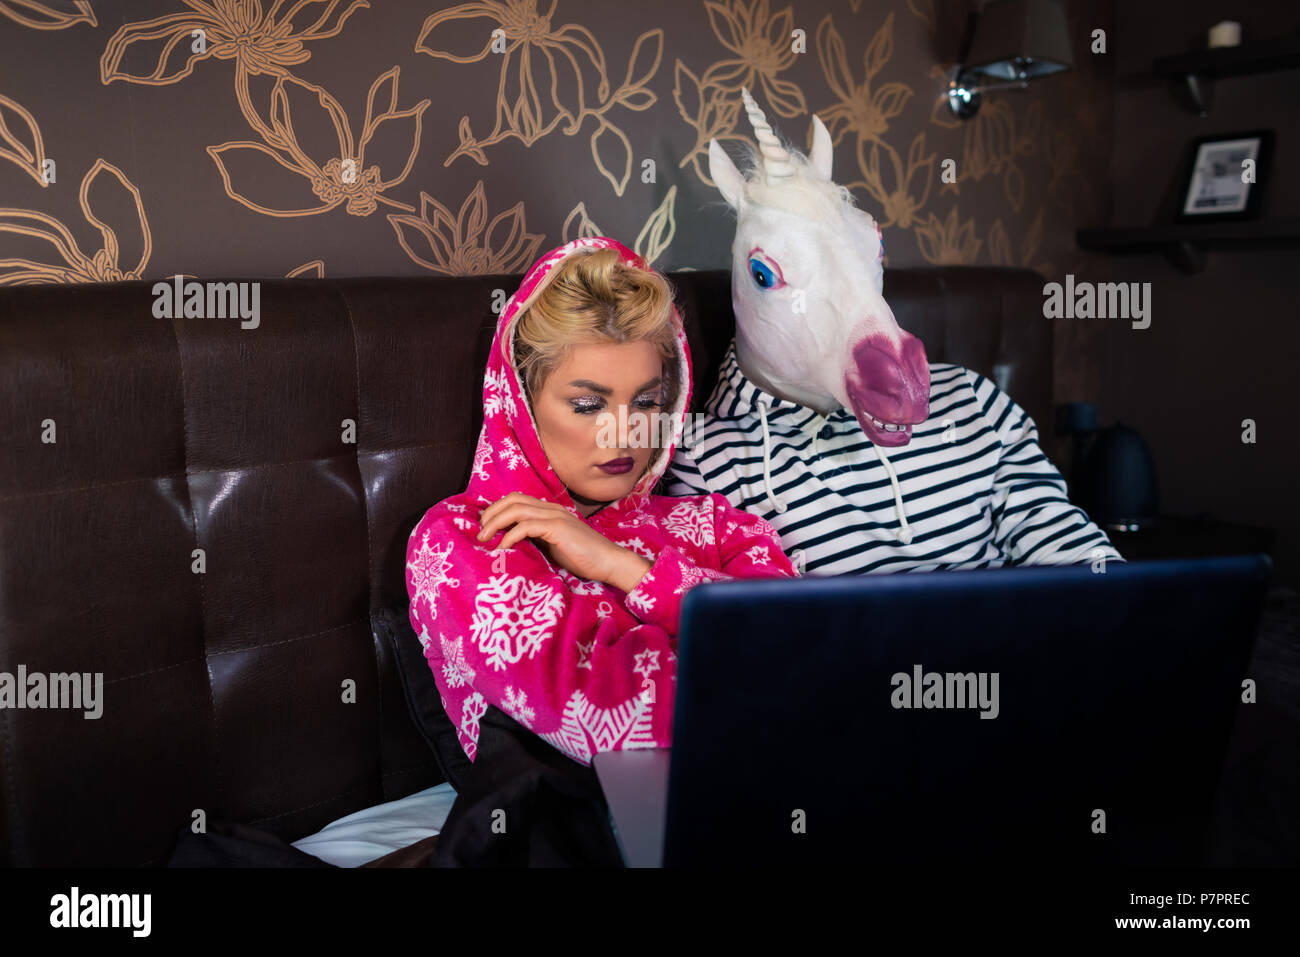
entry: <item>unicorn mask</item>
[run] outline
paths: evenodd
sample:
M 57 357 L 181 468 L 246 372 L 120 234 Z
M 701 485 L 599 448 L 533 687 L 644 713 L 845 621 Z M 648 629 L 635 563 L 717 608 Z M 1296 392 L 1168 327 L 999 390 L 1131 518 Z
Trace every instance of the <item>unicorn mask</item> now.
M 745 174 L 739 171 L 715 139 L 710 142 L 710 174 L 738 219 L 732 250 L 732 302 L 737 324 L 736 351 L 741 370 L 760 387 L 773 394 L 828 414 L 841 406 L 850 409 L 870 441 L 885 448 L 909 444 L 913 426 L 928 418 L 929 366 L 922 342 L 899 327 L 883 295 L 883 243 L 880 227 L 869 213 L 855 207 L 849 190 L 831 181 L 832 142 L 825 125 L 814 115 L 814 144 L 808 156 L 782 145 L 747 90 L 741 92 L 762 156 Z

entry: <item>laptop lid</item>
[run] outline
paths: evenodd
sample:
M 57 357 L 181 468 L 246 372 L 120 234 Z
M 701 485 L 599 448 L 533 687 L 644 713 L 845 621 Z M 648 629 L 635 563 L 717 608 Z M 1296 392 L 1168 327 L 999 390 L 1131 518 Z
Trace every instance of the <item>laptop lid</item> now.
M 1272 563 L 1263 555 L 1107 564 L 1099 574 L 1086 565 L 709 583 L 691 590 L 683 604 L 664 852 L 664 866 L 752 863 L 914 865 L 933 860 L 974 867 L 993 859 L 1105 865 L 1194 865 L 1201 861 L 1210 813 Z

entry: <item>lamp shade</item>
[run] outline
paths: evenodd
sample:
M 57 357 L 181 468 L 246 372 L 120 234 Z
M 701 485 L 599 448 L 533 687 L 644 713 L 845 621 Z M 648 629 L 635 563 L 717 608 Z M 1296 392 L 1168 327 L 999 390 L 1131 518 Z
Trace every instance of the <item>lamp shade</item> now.
M 964 68 L 973 72 L 1006 80 L 1032 79 L 1068 69 L 1073 65 L 1066 14 L 1060 0 L 989 0 L 980 13 Z

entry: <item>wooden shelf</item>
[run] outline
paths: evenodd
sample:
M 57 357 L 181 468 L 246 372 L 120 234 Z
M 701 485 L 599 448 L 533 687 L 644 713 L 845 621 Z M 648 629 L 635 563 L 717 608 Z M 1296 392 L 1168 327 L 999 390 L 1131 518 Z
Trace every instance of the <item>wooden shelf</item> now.
M 1164 253 L 1179 271 L 1189 274 L 1199 273 L 1204 267 L 1204 252 L 1209 249 L 1273 248 L 1300 245 L 1300 219 L 1268 221 L 1236 221 L 1197 223 L 1178 223 L 1141 227 L 1079 229 L 1076 234 L 1077 244 L 1084 249 L 1115 254 L 1144 253 Z
M 1300 67 L 1300 32 L 1275 37 L 1270 37 L 1237 47 L 1215 48 L 1158 58 L 1153 61 L 1153 71 L 1158 75 L 1170 78 L 1185 104 L 1202 115 L 1207 115 L 1213 100 L 1214 79 L 1241 76 Z
M 1190 73 L 1213 78 L 1244 75 L 1300 67 L 1300 33 L 1258 41 L 1244 46 L 1208 49 L 1159 58 L 1152 61 L 1155 74 L 1167 76 L 1182 76 Z

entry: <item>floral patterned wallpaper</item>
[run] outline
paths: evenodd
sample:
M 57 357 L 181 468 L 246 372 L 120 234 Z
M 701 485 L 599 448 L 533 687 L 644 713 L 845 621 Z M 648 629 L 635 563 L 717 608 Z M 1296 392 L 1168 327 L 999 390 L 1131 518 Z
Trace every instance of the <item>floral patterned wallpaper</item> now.
M 977 0 L 795 0 L 669 0 L 654 4 L 548 0 L 80 0 L 0 0 L 0 284 L 98 281 L 173 275 L 240 277 L 519 273 L 546 249 L 583 234 L 612 234 L 662 270 L 728 268 L 732 221 L 708 174 L 707 145 L 753 139 L 739 93 L 747 87 L 778 132 L 806 151 L 814 112 L 827 124 L 835 144 L 835 176 L 884 227 L 888 265 L 971 264 L 1026 266 L 1056 278 L 1085 266 L 1073 231 L 1107 221 L 1113 73 L 1105 56 L 1090 52 L 1092 30 L 1111 28 L 1114 0 L 1066 0 L 1076 67 L 1022 90 L 988 94 L 977 117 L 964 122 L 951 115 L 942 96 L 948 68 L 959 59 Z M 1061 344 L 1057 370 L 1067 378 L 1079 341 Z

